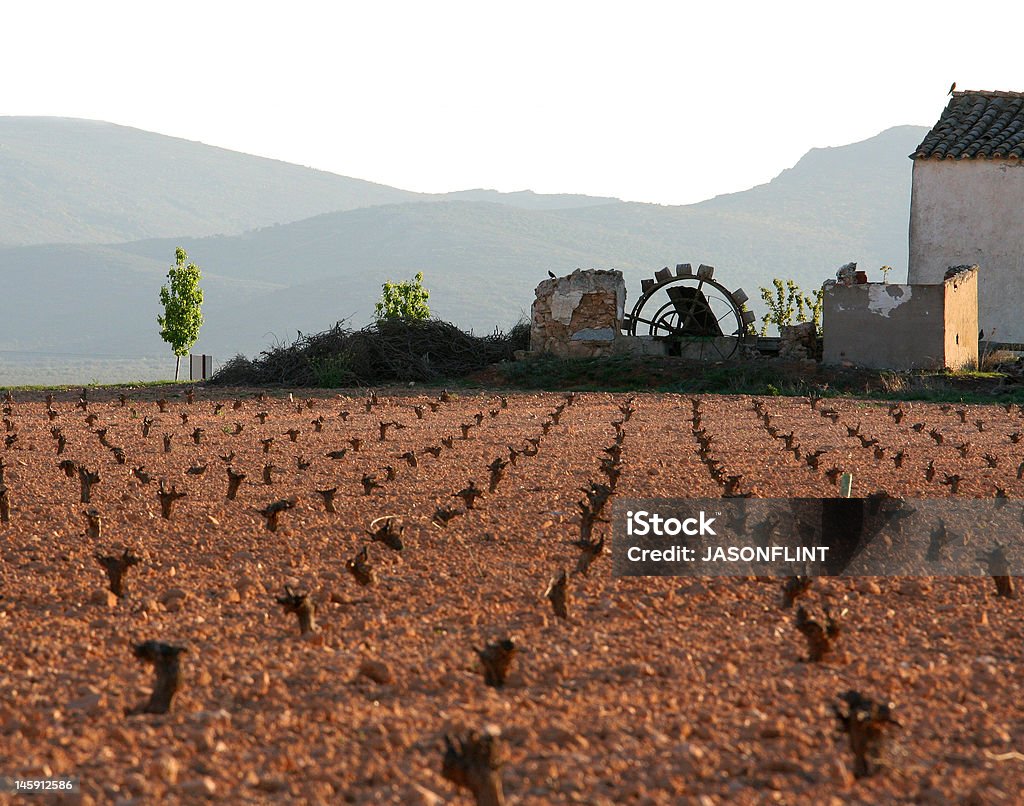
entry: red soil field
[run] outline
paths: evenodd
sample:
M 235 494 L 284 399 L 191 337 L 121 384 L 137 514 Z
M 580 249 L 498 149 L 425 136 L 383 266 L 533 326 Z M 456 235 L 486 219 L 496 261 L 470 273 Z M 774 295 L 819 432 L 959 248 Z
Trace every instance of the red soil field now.
M 835 653 L 820 663 L 805 662 L 806 645 L 781 601 L 781 579 L 612 579 L 607 552 L 569 580 L 569 621 L 556 617 L 543 593 L 554 576 L 577 565 L 581 487 L 608 480 L 599 469 L 628 395 L 581 392 L 542 433 L 562 394 L 499 394 L 464 392 L 430 410 L 440 390 L 386 389 L 368 413 L 366 395 L 277 391 L 261 402 L 253 391 L 201 388 L 190 405 L 182 394 L 150 390 L 91 396 L 86 409 L 76 407 L 77 393 L 57 394 L 52 421 L 42 394 L 18 394 L 9 407 L 3 463 L 11 514 L 0 530 L 0 776 L 76 776 L 82 803 L 194 802 L 207 798 L 241 802 L 472 803 L 472 796 L 442 776 L 444 737 L 497 725 L 504 751 L 501 779 L 508 803 L 1016 803 L 1024 789 L 1024 604 L 997 596 L 991 578 L 817 578 L 800 602 L 838 614 L 842 630 Z M 836 496 L 830 468 L 853 472 L 856 490 L 925 497 L 952 495 L 948 476 L 959 476 L 957 496 L 1024 498 L 1021 410 L 990 406 L 889 405 L 851 400 L 761 399 L 777 435 L 772 438 L 749 397 L 702 396 L 702 422 L 724 475 L 740 475 L 740 490 L 760 496 Z M 700 459 L 689 396 L 638 393 L 622 429 L 621 475 L 612 498 L 720 496 L 724 489 Z M 847 735 L 839 733 L 832 705 L 850 688 L 893 706 L 894 726 L 881 770 L 857 779 Z M 154 671 L 133 656 L 132 645 L 149 639 L 182 646 L 180 686 L 166 714 L 124 712 L 147 701 Z M 518 649 L 503 688 L 486 686 L 475 650 L 509 637 Z M 141 560 L 125 576 L 125 596 L 113 596 L 95 554 L 119 555 L 127 547 Z M 318 631 L 300 637 L 297 619 L 277 602 L 287 586 L 312 598 Z M 369 539 L 370 524 L 387 515 L 402 523 L 401 552 Z M 519 455 L 490 493 L 488 464 L 540 437 L 536 456 Z M 360 587 L 345 565 L 366 544 L 377 582 Z M 82 504 L 80 482 L 58 468 L 63 459 L 101 475 Z M 157 493 L 160 479 L 186 493 L 163 519 Z M 259 509 L 295 496 L 272 532 Z M 790 431 L 804 454 L 824 448 L 816 469 L 784 447 Z M 226 500 L 228 464 L 246 475 L 235 500 Z M 470 511 L 456 494 L 472 480 L 485 491 Z M 102 519 L 101 534 L 89 533 L 84 512 L 93 507 Z M 444 528 L 432 521 L 439 506 L 460 510 Z M 336 513 L 328 512 L 317 490 L 334 487 Z M 383 486 L 364 495 L 364 474 Z M 58 457 L 54 426 L 67 441 Z M 153 398 L 171 397 L 163 414 Z

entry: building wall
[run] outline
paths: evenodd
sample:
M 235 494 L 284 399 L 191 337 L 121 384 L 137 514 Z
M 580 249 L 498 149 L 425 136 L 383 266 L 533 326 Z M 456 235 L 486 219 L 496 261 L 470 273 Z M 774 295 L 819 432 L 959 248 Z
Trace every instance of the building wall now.
M 953 369 L 978 367 L 979 357 L 978 333 L 979 329 L 978 294 L 980 279 L 980 270 L 964 272 L 949 279 L 945 284 L 944 319 L 945 357 L 945 365 Z
M 943 307 L 943 288 L 942 284 L 917 286 L 891 284 L 868 283 L 849 286 L 835 285 L 825 290 L 823 301 L 823 362 L 829 364 L 849 364 L 872 368 L 910 369 L 940 369 L 944 364 Z
M 914 161 L 910 229 L 909 284 L 940 283 L 948 266 L 976 263 L 981 269 L 978 284 L 979 326 L 985 329 L 987 339 L 1003 342 L 1024 343 L 1024 217 L 1024 165 L 1019 161 L 974 159 L 956 160 L 919 159 Z
M 831 364 L 849 363 L 857 366 L 880 369 L 959 369 L 976 365 L 978 354 L 977 325 L 977 271 L 967 271 L 944 282 L 907 285 L 874 283 L 826 286 L 823 301 L 823 362 Z

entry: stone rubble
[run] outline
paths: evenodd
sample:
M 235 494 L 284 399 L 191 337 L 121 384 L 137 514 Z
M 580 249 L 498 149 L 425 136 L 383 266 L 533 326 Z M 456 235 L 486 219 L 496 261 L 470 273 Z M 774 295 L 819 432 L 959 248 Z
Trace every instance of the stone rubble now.
M 780 327 L 779 358 L 783 360 L 794 361 L 815 360 L 819 358 L 817 342 L 817 331 L 813 322 L 804 322 L 799 324 Z

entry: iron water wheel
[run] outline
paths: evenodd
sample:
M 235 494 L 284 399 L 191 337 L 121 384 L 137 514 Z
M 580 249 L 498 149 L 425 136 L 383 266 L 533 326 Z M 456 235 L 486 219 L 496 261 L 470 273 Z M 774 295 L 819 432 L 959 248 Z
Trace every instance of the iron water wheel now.
M 655 278 L 642 281 L 642 292 L 625 323 L 629 336 L 647 335 L 666 342 L 668 353 L 703 360 L 723 360 L 733 357 L 740 345 L 753 341 L 751 326 L 755 318 L 753 313 L 743 308 L 748 297 L 742 289 L 731 292 L 714 278 L 714 268 L 702 264 L 695 273 L 690 264 L 679 264 L 674 273 L 666 267 L 656 272 Z

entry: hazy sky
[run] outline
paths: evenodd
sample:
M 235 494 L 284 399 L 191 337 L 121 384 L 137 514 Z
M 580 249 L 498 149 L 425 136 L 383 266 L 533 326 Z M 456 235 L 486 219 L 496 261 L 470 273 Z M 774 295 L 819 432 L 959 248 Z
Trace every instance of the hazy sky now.
M 420 191 L 444 191 L 478 187 L 583 193 L 670 204 L 690 202 L 766 182 L 814 146 L 838 145 L 865 139 L 894 124 L 934 124 L 953 79 L 961 89 L 1024 89 L 1017 4 L 986 4 L 983 12 L 943 10 L 944 3 L 714 3 L 705 8 L 682 2 L 433 2 L 280 3 L 98 2 L 4 3 L 0 115 L 55 115 L 105 120 Z

